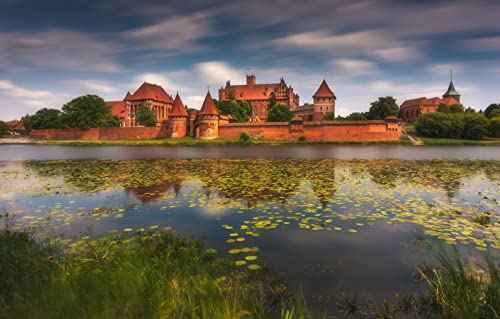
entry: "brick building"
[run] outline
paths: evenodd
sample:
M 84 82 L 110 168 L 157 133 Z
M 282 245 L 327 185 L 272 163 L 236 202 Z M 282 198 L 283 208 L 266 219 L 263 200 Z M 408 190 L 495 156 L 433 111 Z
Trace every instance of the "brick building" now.
M 300 116 L 303 120 L 308 121 L 318 121 L 322 120 L 325 114 L 332 113 L 335 117 L 335 111 L 336 97 L 334 93 L 330 88 L 326 81 L 327 80 L 323 80 L 319 87 L 313 96 L 313 104 L 305 104 L 295 109 L 294 112 L 297 116 Z
M 456 90 L 452 80 L 450 83 L 447 91 L 444 93 L 443 98 L 435 97 L 430 99 L 423 97 L 418 98 L 404 101 L 401 105 L 400 109 L 401 117 L 404 122 L 413 122 L 417 121 L 421 114 L 432 112 L 436 112 L 438 109 L 440 104 L 445 104 L 449 106 L 454 105 L 461 105 L 460 100 L 460 94 Z
M 293 87 L 287 85 L 283 78 L 279 83 L 261 84 L 256 84 L 256 77 L 253 75 L 247 75 L 247 81 L 245 85 L 231 85 L 230 81 L 227 81 L 225 87 L 221 87 L 219 91 L 219 101 L 244 100 L 249 102 L 252 108 L 252 116 L 262 119 L 267 118 L 267 109 L 269 105 L 269 100 L 272 94 L 276 95 L 277 103 L 283 104 L 287 106 L 293 111 L 299 106 L 299 95 L 294 93 Z
M 147 105 L 155 114 L 157 118 L 157 126 L 161 126 L 163 122 L 167 120 L 170 112 L 173 106 L 173 99 L 161 86 L 144 82 L 133 94 L 127 93 L 123 101 L 114 101 L 106 102 L 106 104 L 110 106 L 113 115 L 117 115 L 120 119 L 122 127 L 140 126 L 136 121 L 136 113 L 143 104 Z

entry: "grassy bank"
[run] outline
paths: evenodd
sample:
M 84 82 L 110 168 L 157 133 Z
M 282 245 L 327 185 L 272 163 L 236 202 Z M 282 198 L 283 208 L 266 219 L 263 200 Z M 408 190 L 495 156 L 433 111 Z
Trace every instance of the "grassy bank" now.
M 189 137 L 174 139 L 176 138 L 170 138 L 146 139 L 136 140 L 138 139 L 116 140 L 84 141 L 78 140 L 48 140 L 38 141 L 39 144 L 62 145 L 146 145 L 155 145 L 178 146 L 195 146 L 232 145 L 242 146 L 249 145 L 386 145 L 409 144 L 404 138 L 402 141 L 382 141 L 360 142 L 351 142 L 347 141 L 343 142 L 319 141 L 278 140 L 257 140 L 243 141 L 239 139 L 219 138 L 212 140 L 200 140 Z
M 436 138 L 426 137 L 418 135 L 415 129 L 415 124 L 404 124 L 404 128 L 407 134 L 411 136 L 415 139 L 421 141 L 423 145 L 489 145 L 496 146 L 500 145 L 500 139 L 494 139 L 492 138 L 480 140 L 457 139 L 445 138 Z
M 57 245 L 37 243 L 29 232 L 13 232 L 7 230 L 0 232 L 0 318 L 231 318 L 308 318 L 300 296 L 289 291 L 285 285 L 263 270 L 241 270 L 227 261 L 216 257 L 216 252 L 210 249 L 205 250 L 198 241 L 178 239 L 167 233 L 138 234 L 128 239 L 117 237 L 103 239 L 98 241 L 83 240 L 64 253 Z

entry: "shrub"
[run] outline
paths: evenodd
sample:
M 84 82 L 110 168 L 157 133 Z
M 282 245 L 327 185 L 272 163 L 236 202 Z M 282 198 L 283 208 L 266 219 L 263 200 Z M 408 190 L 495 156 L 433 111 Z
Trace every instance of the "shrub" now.
M 249 142 L 251 141 L 251 137 L 249 133 L 247 132 L 241 132 L 239 140 L 245 142 Z
M 306 140 L 305 136 L 300 136 L 298 139 L 298 141 L 302 141 L 300 142 L 306 141 Z
M 489 123 L 488 119 L 484 116 L 477 114 L 465 114 L 464 117 L 464 127 L 462 137 L 469 139 L 477 139 L 475 140 L 481 139 L 488 134 L 489 128 Z
M 335 118 L 334 113 L 332 112 L 328 113 L 326 113 L 323 118 L 322 120 L 327 121 L 334 120 Z

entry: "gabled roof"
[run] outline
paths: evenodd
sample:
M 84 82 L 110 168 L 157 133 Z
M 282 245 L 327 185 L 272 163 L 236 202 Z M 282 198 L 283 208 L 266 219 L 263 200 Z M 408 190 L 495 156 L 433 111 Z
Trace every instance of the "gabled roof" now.
M 217 115 L 219 114 L 216 108 L 212 98 L 210 94 L 210 92 L 208 92 L 201 108 L 199 112 L 198 111 L 198 115 Z
M 187 117 L 189 115 L 188 114 L 178 93 L 177 94 L 175 98 L 171 112 L 170 111 L 169 116 L 183 116 Z
M 281 87 L 281 83 L 271 83 L 269 84 L 265 84 L 243 85 L 230 85 L 229 87 L 231 91 L 234 95 L 234 99 L 239 100 L 266 100 L 270 98 L 272 93 L 277 93 Z
M 418 107 L 438 107 L 440 103 L 444 103 L 448 105 L 459 104 L 461 103 L 456 100 L 456 99 L 452 97 L 448 97 L 443 99 L 436 97 L 429 99 L 425 97 L 420 97 L 422 98 L 418 98 L 404 101 L 401 106 L 401 108 Z
M 125 117 L 125 110 L 126 112 L 125 106 L 125 102 L 123 101 L 108 101 L 110 102 L 105 102 L 111 109 L 111 113 L 119 117 Z
M 452 96 L 460 96 L 460 93 L 456 91 L 453 81 L 450 81 L 450 83 L 448 89 L 444 94 L 443 97 Z
M 325 79 L 324 79 L 317 90 L 313 96 L 314 97 L 335 97 L 335 95 L 328 85 Z
M 7 126 L 8 126 L 10 131 L 21 131 L 25 130 L 25 127 L 22 119 L 21 121 L 18 120 L 13 120 L 11 121 L 5 122 Z
M 173 103 L 172 97 L 160 86 L 155 84 L 152 84 L 145 82 L 130 96 L 129 92 L 125 98 L 125 101 L 149 100 L 159 101 L 165 103 Z

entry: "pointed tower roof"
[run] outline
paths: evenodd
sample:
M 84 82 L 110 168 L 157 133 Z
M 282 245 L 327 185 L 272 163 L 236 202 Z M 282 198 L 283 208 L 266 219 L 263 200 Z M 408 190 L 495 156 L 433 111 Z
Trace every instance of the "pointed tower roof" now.
M 314 97 L 332 97 L 336 98 L 334 93 L 330 88 L 327 83 L 325 79 L 324 79 L 317 90 L 313 96 Z
M 210 92 L 208 92 L 201 108 L 199 112 L 198 111 L 198 115 L 219 115 L 212 98 L 210 94 Z
M 171 103 L 173 102 L 171 97 L 161 86 L 145 82 L 131 95 L 127 93 L 125 100 L 135 101 L 136 100 L 153 100 L 166 103 Z
M 447 90 L 443 96 L 443 97 L 447 97 L 460 96 L 460 93 L 457 91 L 456 90 L 453 82 L 451 79 L 449 86 Z
M 181 99 L 178 93 L 177 93 L 175 98 L 171 112 L 170 111 L 169 116 L 183 116 L 187 117 L 188 115 Z

